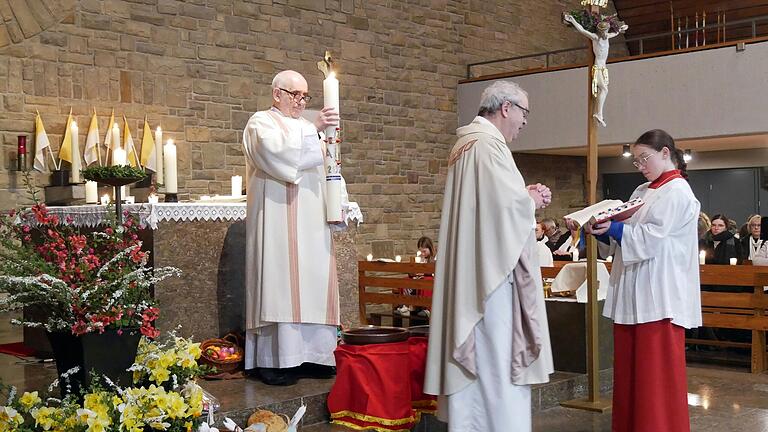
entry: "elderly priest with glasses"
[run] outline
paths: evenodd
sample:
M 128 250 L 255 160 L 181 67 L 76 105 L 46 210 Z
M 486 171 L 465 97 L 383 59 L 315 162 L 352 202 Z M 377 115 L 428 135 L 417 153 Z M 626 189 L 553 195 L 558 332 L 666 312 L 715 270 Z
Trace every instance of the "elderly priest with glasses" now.
M 529 110 L 527 94 L 514 82 L 498 81 L 483 91 L 478 115 L 470 124 L 457 129 L 458 139 L 450 154 L 439 235 L 440 259 L 437 260 L 425 386 L 425 393 L 438 395 L 438 418 L 448 422 L 449 431 L 522 432 L 531 430 L 531 384 L 547 382 L 553 367 L 535 232 L 535 209 L 549 205 L 552 192 L 541 184 L 526 186 L 507 145 L 514 140 L 527 121 Z
M 330 225 L 326 221 L 325 198 L 324 149 L 318 131 L 339 124 L 339 115 L 335 108 L 323 108 L 313 123 L 301 117 L 309 100 L 307 80 L 297 72 L 288 70 L 277 74 L 272 81 L 272 105 L 269 110 L 257 112 L 249 120 L 243 133 L 243 142 L 248 168 L 247 200 L 248 204 L 246 254 L 246 338 L 245 369 L 258 373 L 262 381 L 271 385 L 292 385 L 301 377 L 330 378 L 335 374 L 333 351 L 336 347 L 339 312 L 338 284 Z

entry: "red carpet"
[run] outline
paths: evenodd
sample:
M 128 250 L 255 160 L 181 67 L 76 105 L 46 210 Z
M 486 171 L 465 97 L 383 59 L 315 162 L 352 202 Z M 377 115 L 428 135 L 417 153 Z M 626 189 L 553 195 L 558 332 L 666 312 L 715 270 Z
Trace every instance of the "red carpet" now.
M 35 355 L 35 350 L 24 345 L 23 342 L 15 342 L 17 343 L 0 344 L 0 353 L 4 354 L 8 354 L 20 357 L 31 357 Z

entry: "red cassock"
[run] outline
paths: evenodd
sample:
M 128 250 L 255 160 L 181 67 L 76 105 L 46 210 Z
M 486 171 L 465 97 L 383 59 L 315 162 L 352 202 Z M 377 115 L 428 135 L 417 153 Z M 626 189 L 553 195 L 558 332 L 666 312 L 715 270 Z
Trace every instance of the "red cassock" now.
M 667 319 L 648 323 L 629 325 L 614 324 L 614 384 L 612 418 L 612 432 L 690 432 L 687 398 L 687 387 L 685 363 L 685 333 L 682 327 L 673 324 Z
M 360 345 L 341 344 L 335 351 L 337 374 L 336 381 L 328 397 L 328 408 L 331 414 L 331 422 L 358 430 L 371 429 L 378 431 L 407 431 L 417 423 L 421 412 L 433 413 L 436 407 L 435 397 L 423 394 L 423 384 L 425 369 L 427 339 L 422 337 L 412 337 L 407 341 L 395 343 Z

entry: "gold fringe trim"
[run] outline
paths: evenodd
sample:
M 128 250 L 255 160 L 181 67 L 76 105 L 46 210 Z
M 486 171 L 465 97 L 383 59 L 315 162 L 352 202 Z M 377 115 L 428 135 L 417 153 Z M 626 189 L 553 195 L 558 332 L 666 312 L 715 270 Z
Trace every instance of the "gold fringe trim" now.
M 349 422 L 341 420 L 331 420 L 331 424 L 336 424 L 350 428 L 356 430 L 371 430 L 391 432 L 410 432 L 411 429 L 392 429 L 381 427 L 374 426 L 370 425 L 366 426 L 361 426 L 354 423 Z
M 334 420 L 341 417 L 348 417 L 367 422 L 374 423 L 378 423 L 384 425 L 401 425 L 415 422 L 415 418 L 411 416 L 407 418 L 399 419 L 386 419 L 378 417 L 361 414 L 346 410 L 337 412 L 331 414 L 331 419 Z

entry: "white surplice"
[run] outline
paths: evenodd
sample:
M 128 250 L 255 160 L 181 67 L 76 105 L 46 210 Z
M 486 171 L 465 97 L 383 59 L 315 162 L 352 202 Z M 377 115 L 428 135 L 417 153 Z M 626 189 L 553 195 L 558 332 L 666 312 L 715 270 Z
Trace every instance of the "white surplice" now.
M 336 328 L 339 324 L 339 299 L 335 257 L 330 227 L 326 220 L 323 146 L 314 125 L 303 118 L 293 119 L 274 109 L 258 112 L 249 119 L 243 134 L 244 149 L 248 163 L 248 202 L 246 254 L 246 367 L 293 367 L 305 362 L 333 364 Z M 308 340 L 319 334 L 323 335 L 314 341 Z
M 473 122 L 457 130 L 459 138 L 450 155 L 439 235 L 440 257 L 437 261 L 424 392 L 439 396 L 438 417 L 448 420 L 450 431 L 501 431 L 530 429 L 530 384 L 546 382 L 553 369 L 535 234 L 534 204 L 500 131 L 483 117 L 477 117 Z M 497 416 L 497 420 L 471 418 Z
M 639 186 L 630 198 L 642 198 L 645 203 L 633 216 L 624 223 L 621 244 L 617 245 L 610 277 L 610 285 L 605 304 L 603 314 L 618 324 L 639 324 L 670 318 L 673 324 L 687 328 L 699 327 L 702 323 L 698 251 L 698 232 L 697 227 L 700 205 L 686 180 L 677 177 L 657 189 L 648 188 L 649 182 Z

